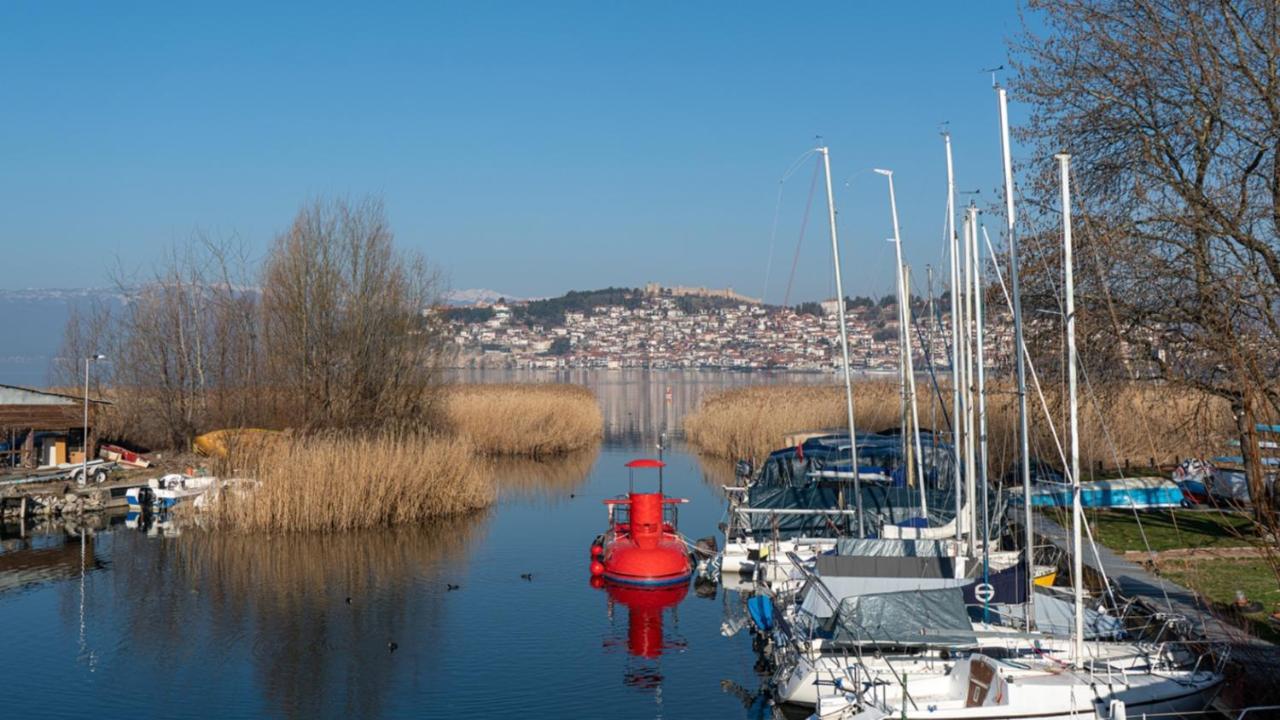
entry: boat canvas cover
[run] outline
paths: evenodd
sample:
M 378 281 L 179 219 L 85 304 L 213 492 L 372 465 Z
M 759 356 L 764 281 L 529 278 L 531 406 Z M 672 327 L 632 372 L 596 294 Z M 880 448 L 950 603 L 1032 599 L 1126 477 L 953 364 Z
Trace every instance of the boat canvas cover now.
M 800 605 L 800 611 L 821 619 L 829 619 L 835 614 L 840 600 L 850 597 L 889 593 L 901 593 L 962 587 L 975 581 L 971 579 L 855 576 L 828 576 L 822 575 L 821 580 L 828 593 L 810 592 L 804 593 Z
M 946 540 L 912 539 L 842 538 L 836 541 L 836 555 L 849 556 L 910 558 L 937 558 L 952 557 L 954 553 L 954 543 Z
M 1183 504 L 1184 496 L 1178 484 L 1170 480 L 1156 477 L 1134 477 L 1081 483 L 1081 502 L 1084 507 L 1109 508 L 1148 508 L 1177 507 Z M 1047 487 L 1042 486 L 1032 490 L 1032 506 L 1070 507 L 1072 502 L 1072 491 L 1069 485 Z M 1011 496 L 1020 499 L 1015 490 Z
M 790 447 L 777 450 L 770 454 L 753 483 L 755 487 L 801 486 L 810 483 L 809 473 L 825 469 L 850 471 L 848 434 L 833 434 L 809 438 L 797 448 Z M 905 464 L 902 454 L 901 438 L 898 434 L 860 433 L 856 435 L 860 474 L 872 473 L 901 478 L 901 471 Z M 954 452 L 951 445 L 921 432 L 922 463 L 928 487 L 949 488 L 953 477 Z
M 1037 592 L 1034 606 L 1036 630 L 1045 634 L 1068 637 L 1074 632 L 1074 605 L 1069 597 L 1060 597 L 1055 593 Z M 1100 613 L 1086 606 L 1084 613 L 1085 640 L 1115 640 L 1124 638 L 1126 634 L 1123 622 L 1118 618 Z M 996 605 L 998 613 L 1007 617 L 1019 617 L 1022 611 L 1019 605 Z
M 813 473 L 826 469 L 849 469 L 849 436 L 824 436 L 807 439 L 799 448 L 789 447 L 773 452 L 751 485 L 744 506 L 764 510 L 836 510 L 840 505 L 840 485 L 845 484 L 845 509 L 858 507 L 849 479 L 839 483 L 813 477 Z M 777 532 L 780 538 L 849 536 L 858 530 L 858 518 L 851 514 L 813 515 L 770 515 L 746 514 L 746 521 L 753 532 Z M 907 523 L 920 515 L 920 494 L 915 488 L 863 481 L 862 485 L 864 526 L 868 528 Z M 923 435 L 925 482 L 928 487 L 929 525 L 944 525 L 955 515 L 955 501 L 951 489 L 951 445 L 926 445 Z M 901 466 L 900 437 L 868 433 L 858 436 L 858 457 L 860 473 L 890 473 Z
M 820 554 L 816 559 L 816 570 L 823 578 L 838 577 L 925 579 L 955 578 L 953 555 L 947 542 L 932 540 L 909 540 L 842 538 L 837 541 L 835 554 Z M 901 586 L 892 589 L 909 589 Z
M 881 593 L 846 597 L 841 600 L 837 613 L 832 619 L 832 640 L 838 643 L 874 642 L 887 644 L 962 643 L 971 641 L 973 636 L 972 625 L 959 588 L 943 588 L 934 590 Z

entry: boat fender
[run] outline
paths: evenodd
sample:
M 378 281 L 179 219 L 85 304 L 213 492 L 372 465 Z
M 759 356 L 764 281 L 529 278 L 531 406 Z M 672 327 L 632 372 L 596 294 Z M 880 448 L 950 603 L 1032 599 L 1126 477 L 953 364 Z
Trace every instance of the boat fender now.
M 591 564 L 590 567 L 591 574 L 594 576 L 598 576 L 603 574 L 605 570 L 603 563 L 598 560 L 594 560 Z
M 772 630 L 773 626 L 773 606 L 771 600 L 766 596 L 757 595 L 748 599 L 747 604 L 749 613 L 754 623 L 760 631 L 765 632 Z

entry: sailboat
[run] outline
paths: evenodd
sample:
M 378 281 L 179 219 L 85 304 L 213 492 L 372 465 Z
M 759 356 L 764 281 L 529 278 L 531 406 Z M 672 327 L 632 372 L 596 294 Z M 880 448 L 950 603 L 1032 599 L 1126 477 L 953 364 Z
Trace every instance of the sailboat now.
M 1087 718 L 1114 720 L 1136 713 L 1148 714 L 1202 711 L 1224 679 L 1206 655 L 1195 657 L 1173 646 L 1140 643 L 1093 642 L 1086 639 L 1082 565 L 1082 511 L 1080 488 L 1074 299 L 1069 172 L 1069 155 L 1056 155 L 1060 169 L 1063 224 L 1071 448 L 1070 467 L 1072 489 L 1073 617 L 1069 661 L 1044 651 L 1044 641 L 1028 633 L 1021 646 L 1033 652 L 991 653 L 985 648 L 965 648 L 953 639 L 969 637 L 961 617 L 952 611 L 950 621 L 922 623 L 914 618 L 909 604 L 880 603 L 869 612 L 842 614 L 837 628 L 874 643 L 877 651 L 885 645 L 915 640 L 940 661 L 917 667 L 887 661 L 882 652 L 869 661 L 858 644 L 853 646 L 858 656 L 830 686 L 831 692 L 819 696 L 814 717 L 860 720 L 944 718 L 948 720 L 993 720 L 1000 718 Z M 1003 131 L 1007 132 L 1004 90 L 999 91 Z M 947 613 L 934 611 L 935 619 Z

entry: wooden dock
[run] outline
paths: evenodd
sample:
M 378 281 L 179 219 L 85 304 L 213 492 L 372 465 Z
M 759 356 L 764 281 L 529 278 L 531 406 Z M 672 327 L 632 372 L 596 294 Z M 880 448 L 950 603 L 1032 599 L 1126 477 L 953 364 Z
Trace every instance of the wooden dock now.
M 1237 717 L 1241 709 L 1252 706 L 1280 704 L 1280 647 L 1250 634 L 1224 617 L 1195 592 L 1157 575 L 1103 546 L 1097 544 L 1095 553 L 1086 536 L 1084 550 L 1085 584 L 1092 587 L 1101 587 L 1104 574 L 1120 598 L 1132 601 L 1151 614 L 1175 620 L 1173 626 L 1182 638 L 1226 649 L 1229 653 L 1227 686 L 1215 702 L 1215 707 L 1231 718 Z M 1071 533 L 1043 514 L 1037 514 L 1034 524 L 1039 543 L 1054 545 L 1062 551 L 1064 559 L 1070 557 Z

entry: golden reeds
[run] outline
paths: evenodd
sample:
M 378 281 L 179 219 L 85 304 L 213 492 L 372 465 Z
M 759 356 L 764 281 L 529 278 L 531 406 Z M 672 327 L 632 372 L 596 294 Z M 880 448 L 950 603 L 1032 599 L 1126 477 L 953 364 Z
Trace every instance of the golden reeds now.
M 1082 392 L 1080 415 L 1082 461 L 1087 464 L 1114 467 L 1130 461 L 1139 466 L 1214 452 L 1230 435 L 1233 423 L 1225 401 L 1165 386 L 1131 384 L 1098 390 L 1097 397 Z M 797 432 L 844 428 L 847 421 L 843 386 L 764 385 L 731 389 L 709 395 L 684 422 L 685 437 L 705 454 L 722 458 L 753 458 L 758 460 L 784 444 L 784 436 Z M 988 395 L 988 431 L 993 471 L 1003 472 L 1017 455 L 1016 397 L 1006 383 L 992 383 Z M 895 380 L 868 380 L 855 383 L 856 421 L 859 431 L 876 431 L 899 426 L 899 387 Z M 1059 454 L 1038 396 L 1032 390 L 1027 401 L 1031 420 L 1033 453 L 1051 464 L 1059 464 Z M 940 432 L 948 431 L 944 417 L 950 413 L 950 388 L 943 384 L 942 395 L 948 402 L 930 404 L 929 394 L 922 387 L 919 404 L 920 424 L 927 428 L 933 416 Z M 1060 436 L 1064 435 L 1065 408 L 1057 396 L 1048 398 L 1049 411 Z
M 556 456 L 593 447 L 603 435 L 603 417 L 593 392 L 574 384 L 478 384 L 453 386 L 447 390 L 444 405 L 446 422 L 449 430 L 456 435 L 467 438 L 480 452 L 490 455 L 516 455 L 535 458 Z
M 496 498 L 491 466 L 468 440 L 419 434 L 386 433 L 370 436 L 331 434 L 280 440 L 267 452 L 229 461 L 246 477 L 256 479 L 256 484 L 221 491 L 209 513 L 214 527 L 265 532 L 306 531 L 340 531 L 415 522 L 485 508 Z

